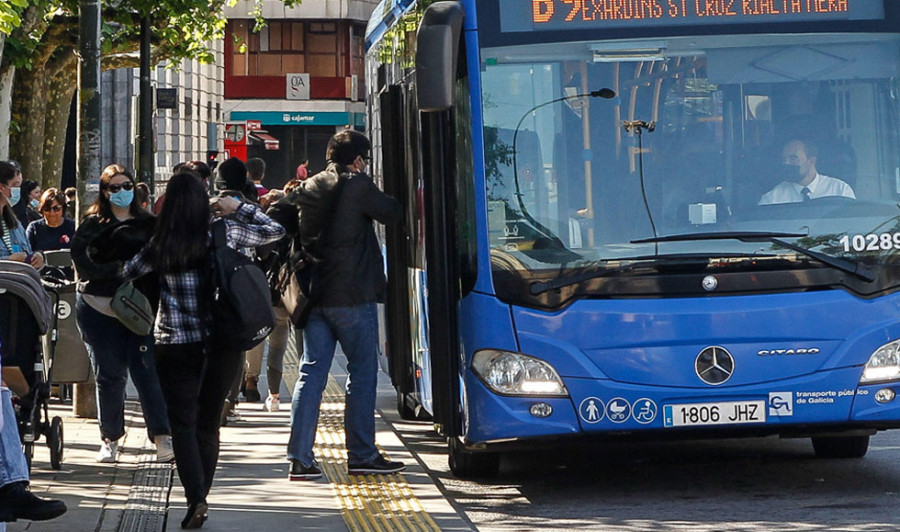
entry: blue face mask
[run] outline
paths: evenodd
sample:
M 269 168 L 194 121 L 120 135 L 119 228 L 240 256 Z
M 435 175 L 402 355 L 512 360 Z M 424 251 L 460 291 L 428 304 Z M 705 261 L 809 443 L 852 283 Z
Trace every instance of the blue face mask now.
M 29 203 L 29 204 L 33 209 L 37 209 L 37 208 L 39 204 L 39 200 L 35 199 L 31 199 Z
M 10 187 L 11 195 L 9 199 L 10 206 L 15 206 L 19 202 L 21 195 L 21 187 Z
M 130 206 L 133 200 L 133 190 L 125 190 L 123 189 L 115 193 L 110 193 L 110 202 L 114 205 L 118 207 L 124 208 Z

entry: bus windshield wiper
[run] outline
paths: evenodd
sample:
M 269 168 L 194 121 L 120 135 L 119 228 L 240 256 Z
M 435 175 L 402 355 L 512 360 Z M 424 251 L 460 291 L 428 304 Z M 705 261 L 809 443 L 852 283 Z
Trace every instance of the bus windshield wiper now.
M 732 239 L 744 242 L 769 242 L 797 252 L 839 270 L 853 275 L 868 282 L 876 281 L 876 275 L 867 267 L 859 262 L 818 252 L 792 244 L 780 239 L 785 238 L 796 238 L 809 236 L 803 233 L 736 231 L 736 232 L 702 233 L 688 233 L 634 240 L 630 243 L 650 243 L 707 240 L 719 240 Z
M 671 264 L 679 261 L 700 260 L 707 261 L 712 258 L 725 258 L 746 257 L 746 254 L 736 253 L 726 253 L 713 255 L 701 254 L 686 254 L 650 255 L 610 259 L 608 260 L 619 262 L 629 261 L 627 264 L 607 269 L 584 271 L 568 276 L 546 281 L 533 282 L 529 287 L 530 295 L 538 295 L 551 290 L 557 289 L 597 278 L 612 275 L 639 268 L 650 268 L 663 264 Z M 773 256 L 757 254 L 753 257 Z M 634 264 L 641 261 L 649 261 L 639 264 Z

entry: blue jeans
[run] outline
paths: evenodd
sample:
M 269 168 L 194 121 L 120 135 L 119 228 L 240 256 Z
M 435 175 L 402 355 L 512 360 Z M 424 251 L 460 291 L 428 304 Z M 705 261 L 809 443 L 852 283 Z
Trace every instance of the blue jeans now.
M 293 393 L 291 419 L 291 434 L 288 446 L 288 458 L 309 466 L 314 458 L 313 450 L 321 400 L 335 352 L 336 342 L 340 342 L 343 351 L 347 358 L 349 378 L 347 383 L 344 422 L 349 464 L 368 463 L 379 455 L 375 442 L 375 425 L 374 416 L 377 380 L 377 316 L 375 302 L 349 307 L 318 307 L 313 309 L 304 330 L 306 344 L 299 370 L 299 376 Z
M 142 336 L 136 335 L 120 323 L 116 318 L 100 313 L 85 302 L 80 293 L 76 299 L 76 316 L 77 324 L 91 360 L 96 380 L 97 399 L 99 423 L 102 438 L 114 441 L 125 435 L 124 412 L 127 380 L 129 372 L 137 390 L 148 432 L 151 439 L 158 435 L 170 435 L 166 408 L 156 370 L 153 351 L 154 340 L 152 335 Z
M 29 478 L 27 463 L 23 452 L 16 419 L 11 402 L 11 391 L 5 388 L 0 388 L 0 407 L 2 411 L 3 426 L 0 430 L 0 487 L 16 482 L 27 482 Z

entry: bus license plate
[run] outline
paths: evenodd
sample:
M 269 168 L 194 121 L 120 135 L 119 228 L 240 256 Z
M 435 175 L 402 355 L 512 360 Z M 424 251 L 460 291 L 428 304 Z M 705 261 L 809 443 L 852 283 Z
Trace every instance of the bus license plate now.
M 765 401 L 760 400 L 756 401 L 745 401 L 664 405 L 664 427 L 719 425 L 749 423 L 762 423 L 766 422 L 765 413 Z

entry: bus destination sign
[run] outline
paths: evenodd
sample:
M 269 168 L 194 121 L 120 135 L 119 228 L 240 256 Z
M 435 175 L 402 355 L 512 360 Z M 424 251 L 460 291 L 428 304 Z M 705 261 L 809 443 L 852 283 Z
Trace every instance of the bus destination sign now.
M 502 32 L 551 31 L 573 29 L 712 24 L 738 24 L 846 20 L 878 20 L 884 18 L 884 3 L 879 0 L 499 0 L 501 27 Z

